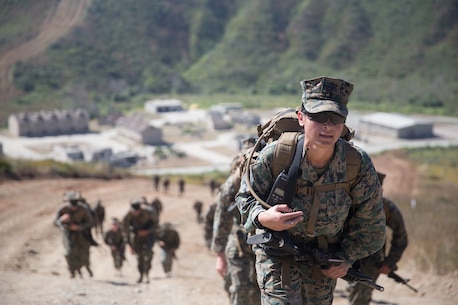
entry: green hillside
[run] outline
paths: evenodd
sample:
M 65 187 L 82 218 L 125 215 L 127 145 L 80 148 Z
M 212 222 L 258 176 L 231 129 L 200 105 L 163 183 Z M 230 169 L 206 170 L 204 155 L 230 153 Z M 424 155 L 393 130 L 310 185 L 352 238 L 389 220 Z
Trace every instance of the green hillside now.
M 92 0 L 81 25 L 37 56 L 29 60 L 16 62 L 14 66 L 13 81 L 20 94 L 17 98 L 0 101 L 10 109 L 45 108 L 50 105 L 87 107 L 93 115 L 114 108 L 128 107 L 132 102 L 159 95 L 201 94 L 262 95 L 299 95 L 299 80 L 324 75 L 343 78 L 355 84 L 353 99 L 359 105 L 371 105 L 395 112 L 399 107 L 413 111 L 457 115 L 458 75 L 458 0 L 397 1 L 367 0 L 285 0 L 281 1 L 267 0 L 238 1 L 234 0 L 135 0 Z M 46 16 L 47 10 L 58 2 L 54 0 L 8 0 L 0 2 L 0 53 L 30 38 L 40 21 L 37 16 Z

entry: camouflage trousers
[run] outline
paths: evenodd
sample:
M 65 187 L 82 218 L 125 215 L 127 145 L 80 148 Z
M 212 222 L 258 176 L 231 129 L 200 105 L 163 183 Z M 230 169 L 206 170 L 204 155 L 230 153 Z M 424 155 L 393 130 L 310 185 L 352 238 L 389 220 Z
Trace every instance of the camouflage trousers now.
M 228 265 L 228 275 L 230 276 L 229 297 L 232 305 L 260 305 L 260 293 L 259 288 L 256 283 L 255 262 L 255 258 L 253 253 L 245 240 L 237 241 L 237 235 L 231 234 L 229 237 L 225 252 Z M 241 241 L 245 244 L 240 245 Z
M 88 268 L 90 267 L 90 244 L 81 234 L 75 233 L 70 233 L 66 232 L 63 236 L 63 242 L 65 250 L 65 258 L 67 263 L 68 269 L 73 276 L 76 272 L 80 272 L 80 269 L 84 266 Z
M 261 305 L 331 305 L 333 301 L 333 295 L 336 284 L 336 280 L 327 277 L 318 270 L 303 263 L 295 262 L 292 258 L 288 260 L 289 268 L 286 268 L 283 272 L 288 272 L 289 278 L 289 285 L 282 285 L 282 264 L 282 259 L 267 255 L 261 247 L 255 245 L 253 248 L 256 255 L 256 264 L 257 280 L 261 293 Z
M 354 305 L 369 305 L 371 301 L 372 297 L 373 289 L 365 285 L 355 282 L 351 282 L 353 283 L 349 283 L 347 287 L 349 304 Z M 375 260 L 369 257 L 360 261 L 360 269 L 363 273 L 372 277 L 375 282 L 380 273 L 379 273 L 377 265 L 378 265 L 378 261 Z
M 145 243 L 135 243 L 133 247 L 137 257 L 137 267 L 140 274 L 148 274 L 151 268 L 151 263 L 153 256 L 153 252 L 152 247 L 151 247 Z
M 111 251 L 112 256 L 114 264 L 114 266 L 116 270 L 120 270 L 122 268 L 123 262 L 125 259 L 125 248 L 126 247 L 122 246 L 117 248 L 116 249 Z
M 170 250 L 161 248 L 160 247 L 161 251 L 160 255 L 161 259 L 161 264 L 163 268 L 164 273 L 168 273 L 171 272 L 173 262 L 174 254 L 174 250 Z

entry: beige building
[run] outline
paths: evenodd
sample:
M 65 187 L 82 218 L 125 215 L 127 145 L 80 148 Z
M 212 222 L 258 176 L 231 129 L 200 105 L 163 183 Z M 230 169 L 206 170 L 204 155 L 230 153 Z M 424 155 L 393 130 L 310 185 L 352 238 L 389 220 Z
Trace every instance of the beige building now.
M 140 114 L 133 114 L 123 117 L 119 118 L 116 123 L 117 128 L 119 135 L 123 136 L 134 141 L 142 144 L 153 145 L 158 145 L 163 144 L 162 137 L 162 130 L 158 128 L 151 125 L 148 118 Z
M 59 110 L 32 112 L 26 112 L 14 114 L 11 114 L 8 119 L 8 128 L 11 135 L 21 137 L 34 137 L 53 136 L 69 134 L 76 134 L 87 133 L 89 130 L 89 114 L 84 109 L 77 109 L 73 110 Z
M 414 119 L 397 113 L 384 113 L 380 112 L 361 116 L 358 129 L 369 135 L 383 135 L 395 138 L 411 139 L 426 138 L 434 137 L 433 130 L 433 126 L 432 122 Z

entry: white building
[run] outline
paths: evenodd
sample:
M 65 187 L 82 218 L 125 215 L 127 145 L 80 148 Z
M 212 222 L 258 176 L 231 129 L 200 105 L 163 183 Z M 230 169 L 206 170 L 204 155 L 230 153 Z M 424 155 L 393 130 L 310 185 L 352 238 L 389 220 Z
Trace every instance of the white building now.
M 232 112 L 242 112 L 243 110 L 243 108 L 241 104 L 237 103 L 222 103 L 224 104 L 219 104 L 211 106 L 209 110 L 210 113 L 217 112 L 223 114 L 223 115 L 228 114 Z
M 390 136 L 396 138 L 401 138 L 410 139 L 434 137 L 433 130 L 433 124 L 430 122 L 422 120 L 417 120 L 400 114 L 390 113 L 384 113 L 379 112 L 360 117 L 358 130 L 365 134 L 384 135 Z
M 59 110 L 32 112 L 28 113 L 28 112 L 13 114 L 10 115 L 8 119 L 8 128 L 11 135 L 19 137 L 35 137 L 52 136 L 68 134 L 76 134 L 87 133 L 89 130 L 89 115 L 86 110 L 80 109 L 73 110 Z
M 154 100 L 146 101 L 144 107 L 146 112 L 158 114 L 157 113 L 173 112 L 177 112 L 184 111 L 184 107 L 182 101 L 175 99 L 158 99 Z

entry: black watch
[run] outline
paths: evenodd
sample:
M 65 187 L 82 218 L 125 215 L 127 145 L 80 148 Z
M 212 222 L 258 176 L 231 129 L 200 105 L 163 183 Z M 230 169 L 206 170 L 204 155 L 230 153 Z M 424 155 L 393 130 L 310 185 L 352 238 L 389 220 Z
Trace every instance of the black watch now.
M 254 226 L 259 229 L 265 229 L 265 227 L 260 223 L 258 218 L 259 214 L 254 218 L 253 222 Z

